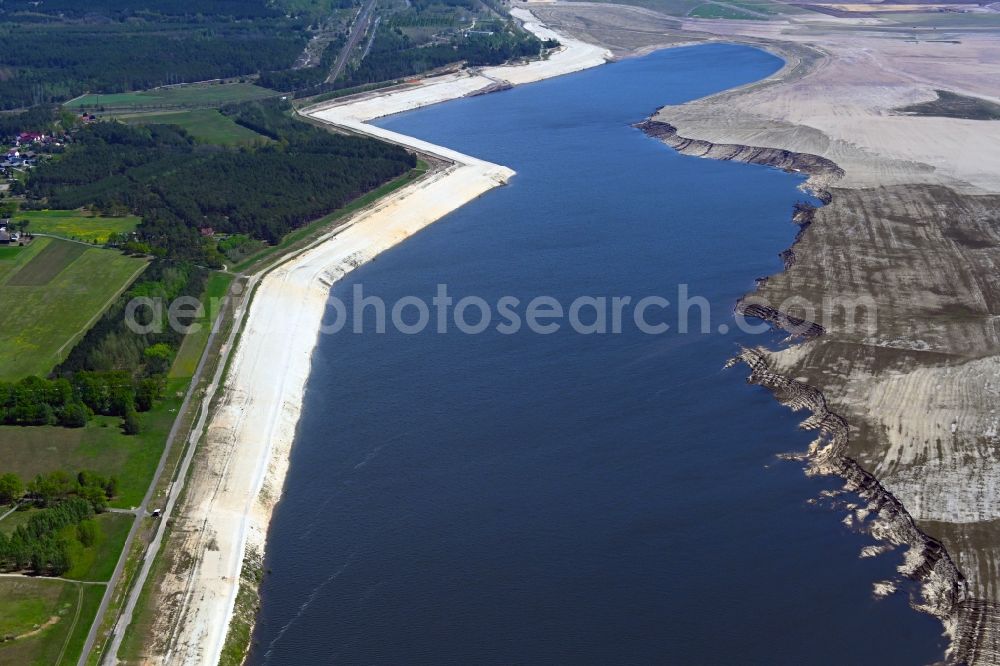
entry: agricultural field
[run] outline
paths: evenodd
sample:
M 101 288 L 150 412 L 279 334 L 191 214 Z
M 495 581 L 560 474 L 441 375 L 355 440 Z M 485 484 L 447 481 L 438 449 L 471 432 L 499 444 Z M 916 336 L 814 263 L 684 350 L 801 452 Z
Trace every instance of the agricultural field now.
M 82 210 L 41 210 L 39 211 L 19 211 L 13 218 L 15 222 L 26 219 L 29 223 L 26 231 L 36 234 L 47 234 L 89 243 L 104 244 L 110 235 L 133 231 L 140 221 L 139 217 L 132 215 L 117 217 L 96 216 Z
M 232 118 L 224 115 L 215 109 L 196 109 L 188 111 L 144 114 L 124 116 L 117 118 L 130 124 L 170 124 L 180 126 L 199 142 L 220 145 L 245 145 L 269 142 L 270 139 L 236 123 Z
M 76 663 L 106 587 L 102 584 L 91 585 L 60 580 L 22 577 L 3 577 L 0 581 L 0 638 L 12 639 L 0 643 L 0 663 L 30 666 L 37 665 L 67 665 Z
M 7 333 L 4 345 L 0 346 L 0 380 L 11 381 L 30 375 L 46 375 L 65 357 L 72 345 L 113 300 L 146 266 L 146 260 L 127 257 L 117 252 L 52 238 L 37 238 L 31 245 L 0 255 L 0 310 L 3 314 Z
M 192 109 L 217 107 L 231 103 L 248 101 L 278 96 L 278 92 L 248 83 L 205 83 L 159 88 L 144 91 L 112 94 L 88 94 L 66 102 L 63 106 L 68 109 L 76 111 L 103 112 L 138 112 L 143 111 Z

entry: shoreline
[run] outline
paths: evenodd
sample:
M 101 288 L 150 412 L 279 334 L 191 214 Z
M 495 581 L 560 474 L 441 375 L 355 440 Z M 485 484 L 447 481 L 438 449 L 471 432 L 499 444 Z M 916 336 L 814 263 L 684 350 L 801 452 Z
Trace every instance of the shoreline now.
M 828 408 L 826 397 L 820 389 L 776 371 L 768 364 L 764 349 L 743 348 L 723 366 L 728 369 L 742 363 L 750 370 L 746 383 L 766 387 L 778 402 L 795 412 L 806 411 L 810 415 L 802 421 L 800 428 L 819 432 L 805 454 L 795 457 L 806 462 L 805 475 L 836 476 L 844 481 L 844 489 L 855 494 L 865 502 L 865 512 L 876 516 L 865 531 L 877 541 L 911 549 L 898 571 L 902 576 L 917 581 L 923 600 L 922 604 L 910 603 L 914 609 L 933 616 L 940 620 L 953 647 L 963 638 L 960 620 L 961 602 L 968 598 L 968 588 L 964 577 L 943 544 L 920 529 L 903 503 L 847 452 L 850 426 L 846 419 Z M 699 158 L 741 162 L 808 174 L 808 179 L 799 187 L 827 205 L 832 201 L 831 186 L 846 173 L 833 161 L 816 155 L 758 146 L 723 144 L 681 136 L 673 125 L 655 119 L 655 113 L 650 118 L 635 125 L 647 135 L 664 143 L 681 154 Z M 746 305 L 743 300 L 756 294 L 756 289 L 741 297 L 734 310 L 767 322 L 774 328 L 784 328 L 802 344 L 825 333 L 819 324 L 802 320 L 768 306 Z M 781 253 L 786 271 L 794 262 L 794 248 L 800 242 L 804 229 L 813 222 L 811 214 L 806 221 L 791 220 L 803 227 L 791 245 Z M 892 580 L 876 582 L 876 596 L 891 594 L 897 587 Z M 810 326 L 806 332 L 800 332 L 804 323 Z
M 978 229 L 979 206 L 996 206 L 998 189 L 985 182 L 989 159 L 977 167 L 973 160 L 999 138 L 994 126 L 961 119 L 902 117 L 867 109 L 887 130 L 885 141 L 863 133 L 855 144 L 847 125 L 826 128 L 824 114 L 840 100 L 804 107 L 822 122 L 784 105 L 815 86 L 838 61 L 836 53 L 811 43 L 728 34 L 714 39 L 756 46 L 784 58 L 787 66 L 768 79 L 687 103 L 663 108 L 636 126 L 681 153 L 697 157 L 755 163 L 809 175 L 802 189 L 816 195 L 824 205 L 793 221 L 801 227 L 791 246 L 780 254 L 786 266 L 778 273 L 761 279 L 734 307 L 740 312 L 754 296 L 776 304 L 787 298 L 805 298 L 816 304 L 826 295 L 872 296 L 890 321 L 865 338 L 845 327 L 847 317 L 835 317 L 830 328 L 812 322 L 809 333 L 785 350 L 744 349 L 725 365 L 745 364 L 751 370 L 746 382 L 766 387 L 780 404 L 809 413 L 800 427 L 820 432 L 806 453 L 793 457 L 804 462 L 806 475 L 836 475 L 861 503 L 840 502 L 847 513 L 844 523 L 886 544 L 861 551 L 862 558 L 895 549 L 897 577 L 873 585 L 874 598 L 896 593 L 902 579 L 916 581 L 920 596 L 909 600 L 911 608 L 939 619 L 947 639 L 946 663 L 991 664 L 1000 658 L 1000 609 L 991 572 L 997 540 L 985 526 L 995 524 L 995 504 L 979 499 L 996 477 L 991 457 L 973 454 L 951 470 L 945 461 L 973 443 L 977 452 L 991 438 L 994 409 L 981 389 L 988 389 L 1000 363 L 991 337 L 971 338 L 967 329 L 941 330 L 941 314 L 927 303 L 927 291 L 967 303 L 963 283 L 979 284 L 967 255 L 998 244 L 997 231 L 985 229 L 977 247 L 948 240 L 952 223 L 966 234 Z M 881 265 L 892 255 L 904 267 L 919 266 L 927 250 L 939 255 L 943 282 L 904 270 L 869 283 L 851 278 Z M 927 149 L 915 132 L 927 126 L 939 129 L 950 144 L 983 141 L 975 152 Z M 893 245 L 892 232 L 901 221 L 915 226 L 926 244 Z M 797 319 L 765 305 L 757 315 L 774 326 Z M 761 113 L 760 100 L 774 97 L 778 108 Z M 877 241 L 867 248 L 850 240 L 851 236 Z M 993 319 L 988 301 L 974 308 Z M 943 451 L 939 428 L 952 434 Z
M 863 411 L 857 405 L 880 398 L 885 401 L 926 397 L 920 392 L 889 394 L 889 381 L 874 374 L 869 384 L 862 383 L 857 395 L 846 392 L 847 377 L 835 381 L 824 375 L 830 363 L 817 349 L 830 349 L 835 360 L 840 353 L 849 368 L 863 353 L 851 350 L 855 357 L 843 356 L 845 344 L 859 344 L 877 360 L 876 369 L 908 378 L 920 371 L 926 371 L 928 378 L 919 378 L 933 388 L 935 382 L 951 386 L 947 372 L 938 373 L 940 366 L 917 364 L 916 372 L 896 346 L 895 338 L 856 341 L 839 339 L 835 330 L 782 352 L 770 353 L 760 350 L 746 350 L 736 358 L 748 364 L 751 370 L 749 381 L 767 386 L 779 401 L 796 409 L 808 408 L 812 413 L 802 426 L 818 428 L 821 434 L 809 454 L 807 472 L 838 474 L 848 482 L 846 487 L 866 500 L 860 508 L 850 505 L 852 522 L 863 523 L 868 515 L 877 516 L 864 527 L 896 545 L 907 544 L 912 550 L 904 555 L 899 571 L 904 576 L 922 577 L 921 586 L 926 600 L 939 602 L 915 607 L 940 617 L 950 637 L 949 661 L 965 657 L 972 663 L 986 663 L 992 654 L 997 626 L 997 614 L 992 602 L 982 591 L 984 574 L 972 570 L 968 579 L 961 573 L 970 566 L 960 549 L 949 554 L 945 537 L 938 539 L 924 531 L 937 514 L 921 504 L 920 499 L 945 477 L 909 487 L 877 465 L 878 459 L 869 456 L 875 437 L 867 430 L 855 438 L 858 426 L 871 430 L 870 422 L 881 426 L 880 413 L 874 409 Z M 844 215 L 858 209 L 865 188 L 882 188 L 892 197 L 908 188 L 943 187 L 958 193 L 983 192 L 986 186 L 978 174 L 989 168 L 949 161 L 935 174 L 938 154 L 917 144 L 912 148 L 899 142 L 904 130 L 911 131 L 919 123 L 937 128 L 953 127 L 952 121 L 913 119 L 899 121 L 890 117 L 876 117 L 872 124 L 888 130 L 901 130 L 885 151 L 878 133 L 858 135 L 857 143 L 852 142 L 850 125 L 818 124 L 819 129 L 808 124 L 809 115 L 772 120 L 766 129 L 720 114 L 719 118 L 700 119 L 699 114 L 706 109 L 724 107 L 729 101 L 747 99 L 754 90 L 777 85 L 789 87 L 792 78 L 809 74 L 810 63 L 799 63 L 802 67 L 791 66 L 786 48 L 803 44 L 763 38 L 746 38 L 731 35 L 715 40 L 749 44 L 779 54 L 787 65 L 767 79 L 653 114 L 655 120 L 671 128 L 677 141 L 686 143 L 685 148 L 698 156 L 752 162 L 768 152 L 779 162 L 789 158 L 784 168 L 798 169 L 801 165 L 792 155 L 804 155 L 825 159 L 837 169 L 843 168 L 837 193 L 836 212 L 824 211 L 819 228 L 830 226 L 832 220 L 843 222 Z M 366 125 L 365 120 L 483 92 L 506 81 L 489 68 L 479 72 L 465 72 L 429 79 L 414 87 L 381 95 L 365 94 L 349 101 L 341 100 L 307 109 L 309 116 L 348 131 L 369 134 L 420 150 L 430 148 L 435 156 L 449 150 L 430 144 L 417 147 L 406 142 L 413 139 Z M 242 509 L 243 522 L 252 524 L 239 552 L 246 552 L 252 537 L 264 545 L 270 512 L 279 499 L 292 443 L 290 439 L 277 445 L 271 442 L 266 459 L 260 459 L 256 471 L 262 479 Z M 803 285 L 802 277 L 790 278 L 792 265 L 787 264 L 785 270 L 773 276 L 773 281 L 757 290 L 781 294 L 782 287 L 794 294 Z M 814 235 L 811 229 L 810 238 L 803 244 L 801 232 L 792 247 L 799 253 L 812 255 L 796 264 L 796 277 L 809 270 L 810 264 L 826 268 L 825 264 L 817 264 Z M 283 421 L 280 430 L 294 429 L 301 403 L 301 393 L 297 405 L 289 398 L 280 408 Z M 310 292 L 325 275 L 321 272 L 304 278 L 313 281 L 304 287 L 297 281 L 304 276 L 294 276 L 288 292 L 310 298 L 316 295 Z M 236 576 L 226 582 L 232 594 L 226 617 L 231 619 L 237 593 L 240 567 L 237 562 Z M 371 256 L 344 257 L 348 271 Z M 526 82 L 558 75 L 553 73 L 530 80 L 535 74 L 521 71 L 514 77 Z M 934 343 L 935 338 L 925 332 L 927 327 L 917 327 L 911 338 L 925 337 Z M 305 336 L 297 336 L 289 344 L 312 348 Z M 297 373 L 292 383 L 306 383 L 309 363 L 307 351 L 305 376 Z M 203 550 L 213 550 L 215 539 L 199 541 Z M 901 307 L 896 313 L 905 325 L 910 312 Z M 919 417 L 906 411 L 906 419 L 920 426 Z M 226 458 L 219 467 L 228 475 L 231 460 Z M 971 510 L 977 517 L 989 514 L 988 508 Z M 267 355 L 272 349 L 261 342 L 259 353 Z M 882 585 L 891 592 L 893 583 L 876 583 L 876 591 Z M 818 289 L 818 283 L 808 285 L 807 296 Z M 195 624 L 204 624 L 210 613 L 195 619 Z M 854 191 L 856 196 L 839 200 L 842 193 Z M 226 405 L 233 390 L 226 381 Z M 755 145 L 784 146 L 775 149 L 754 148 Z M 187 652 L 200 660 L 205 660 L 202 652 Z M 899 434 L 902 438 L 904 420 L 900 412 Z M 739 106 L 729 110 L 734 117 L 741 114 Z M 947 515 L 952 506 L 941 508 L 938 513 Z M 233 361 L 234 373 L 242 348 Z M 782 163 L 758 162 L 782 168 Z M 233 438 L 229 446 L 234 449 L 239 439 Z M 956 138 L 953 143 L 942 143 L 947 147 L 960 144 Z M 253 401 L 240 403 L 252 410 Z M 968 549 L 974 558 L 982 551 Z M 970 377 L 960 376 L 953 381 L 967 381 Z M 256 337 L 267 337 L 267 332 L 258 331 Z M 904 456 L 898 450 L 894 450 L 898 461 Z M 862 265 L 863 256 L 851 259 Z M 958 535 L 953 541 L 965 536 L 957 527 Z M 233 515 L 238 516 L 242 510 L 233 508 Z M 287 391 L 282 387 L 278 392 L 283 396 Z M 954 520 L 953 524 L 962 525 L 963 520 Z M 972 376 L 981 386 L 981 377 Z M 458 166 L 453 162 L 446 172 Z M 403 239 L 398 237 L 388 247 Z M 816 115 L 822 112 L 807 108 Z M 337 280 L 342 273 L 328 279 Z M 201 649 L 190 645 L 184 649 Z M 972 519 L 964 523 L 976 525 Z
M 211 416 L 202 448 L 203 459 L 186 485 L 185 510 L 178 518 L 174 537 L 192 560 L 182 573 L 169 572 L 161 592 L 182 602 L 157 621 L 166 622 L 167 648 L 158 658 L 161 663 L 218 663 L 225 648 L 240 588 L 245 559 L 259 558 L 264 551 L 272 512 L 280 499 L 308 378 L 331 286 L 344 275 L 514 176 L 513 170 L 444 147 L 369 125 L 368 120 L 495 89 L 529 83 L 598 66 L 610 60 L 610 54 L 598 47 L 552 32 L 525 9 L 515 8 L 511 14 L 540 39 L 555 38 L 564 46 L 546 60 L 489 68 L 426 79 L 415 87 L 322 104 L 302 110 L 302 115 L 342 130 L 390 141 L 447 163 L 354 215 L 316 243 L 269 270 L 256 287 L 230 364 L 221 397 Z M 245 658 L 249 645 L 241 646 Z

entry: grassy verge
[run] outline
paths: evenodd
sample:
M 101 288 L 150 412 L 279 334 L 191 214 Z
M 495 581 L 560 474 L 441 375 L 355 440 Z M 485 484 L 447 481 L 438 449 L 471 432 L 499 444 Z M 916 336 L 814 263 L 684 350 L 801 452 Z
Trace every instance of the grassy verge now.
M 395 80 L 361 85 L 320 94 L 300 99 L 295 101 L 296 106 L 305 106 L 324 102 L 356 94 L 392 87 L 401 84 L 403 80 Z
M 75 666 L 78 661 L 91 626 L 93 622 L 105 591 L 105 585 L 82 585 L 82 594 L 79 615 L 71 633 L 64 644 L 61 658 L 58 662 L 59 666 Z
M 98 666 L 102 659 L 106 643 L 117 620 L 119 612 L 132 585 L 140 567 L 142 555 L 148 544 L 149 531 L 153 523 L 151 519 L 145 519 L 138 538 L 133 541 L 131 549 L 127 557 L 120 582 L 113 592 L 112 598 L 103 620 L 98 630 L 95 645 L 87 660 L 87 666 Z
M 170 378 L 189 378 L 193 376 L 211 331 L 212 326 L 221 306 L 222 299 L 226 294 L 233 280 L 233 275 L 221 273 L 213 273 L 209 278 L 202 299 L 205 309 L 204 316 L 198 319 L 199 329 L 185 336 L 169 373 Z

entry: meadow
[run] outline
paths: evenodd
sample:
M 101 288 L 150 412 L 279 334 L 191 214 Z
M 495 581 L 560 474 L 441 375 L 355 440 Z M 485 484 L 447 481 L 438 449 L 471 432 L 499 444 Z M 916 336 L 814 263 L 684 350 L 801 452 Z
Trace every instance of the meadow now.
M 90 585 L 61 580 L 20 577 L 3 577 L 0 581 L 0 637 L 18 637 L 0 644 L 0 663 L 31 665 L 39 664 L 63 666 L 76 663 L 106 587 L 102 584 Z
M 223 298 L 226 294 L 233 279 L 232 275 L 221 273 L 213 273 L 208 280 L 202 301 L 205 305 L 205 313 L 195 322 L 200 326 L 198 330 L 186 335 L 171 367 L 169 374 L 170 379 L 191 378 L 194 374 L 209 336 Z
M 206 108 L 183 111 L 122 116 L 118 118 L 130 124 L 170 124 L 180 126 L 199 142 L 220 145 L 244 145 L 270 142 L 268 138 L 234 122 L 232 118 L 224 115 L 215 109 Z
M 187 385 L 188 378 L 168 380 L 164 399 L 148 412 L 140 414 L 142 430 L 138 435 L 124 435 L 119 417 L 95 416 L 84 428 L 67 428 L 56 426 L 0 426 L 0 450 L 4 451 L 2 472 L 13 472 L 28 480 L 41 473 L 63 470 L 73 473 L 83 470 L 92 470 L 118 479 L 118 495 L 110 505 L 119 508 L 131 508 L 140 504 L 154 473 Z
M 146 266 L 145 260 L 125 256 L 117 252 L 52 238 L 38 238 L 28 246 L 0 258 L 0 310 L 3 314 L 7 334 L 0 348 L 0 381 L 16 380 L 29 375 L 46 375 L 64 357 L 74 343 L 110 303 Z
M 84 210 L 40 210 L 36 211 L 20 211 L 13 216 L 15 221 L 28 220 L 27 232 L 38 234 L 47 234 L 90 243 L 104 244 L 110 235 L 133 231 L 140 221 L 139 217 L 132 215 L 116 217 L 99 216 L 93 215 Z
M 280 93 L 252 84 L 251 83 L 204 83 L 158 88 L 144 91 L 109 94 L 88 94 L 66 102 L 63 106 L 69 110 L 96 112 L 125 111 L 208 108 L 217 107 L 227 104 L 278 96 Z

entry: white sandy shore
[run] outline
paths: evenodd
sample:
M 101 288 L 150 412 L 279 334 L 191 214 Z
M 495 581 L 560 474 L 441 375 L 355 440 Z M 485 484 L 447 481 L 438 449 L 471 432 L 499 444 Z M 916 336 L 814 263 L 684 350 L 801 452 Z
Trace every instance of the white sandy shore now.
M 167 575 L 162 592 L 165 597 L 175 596 L 181 606 L 160 619 L 170 644 L 160 663 L 218 663 L 234 608 L 243 560 L 248 548 L 262 552 L 272 511 L 280 495 L 330 286 L 346 273 L 515 175 L 512 170 L 413 138 L 366 125 L 366 120 L 463 96 L 503 81 L 523 84 L 603 64 L 609 54 L 597 47 L 554 34 L 523 9 L 514 9 L 513 14 L 540 38 L 556 37 L 565 47 L 547 60 L 516 66 L 488 68 L 477 74 L 461 73 L 428 80 L 405 90 L 310 110 L 310 116 L 352 131 L 383 138 L 448 161 L 453 164 L 403 188 L 356 215 L 340 230 L 268 274 L 261 282 L 248 313 L 243 335 L 233 357 L 222 400 L 210 423 L 202 459 L 191 475 L 185 509 L 174 527 L 174 542 L 192 557 L 191 567 L 178 567 Z

